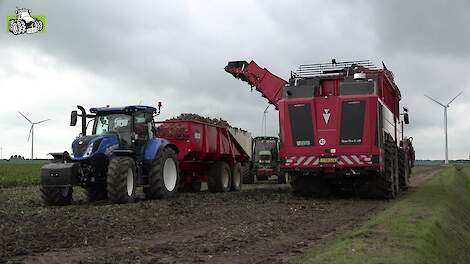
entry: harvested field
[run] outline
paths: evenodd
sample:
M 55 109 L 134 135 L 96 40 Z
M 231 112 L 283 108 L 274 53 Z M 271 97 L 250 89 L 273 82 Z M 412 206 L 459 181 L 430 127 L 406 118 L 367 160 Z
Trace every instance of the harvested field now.
M 192 263 L 196 262 L 219 263 L 283 263 L 300 254 L 312 244 L 321 243 L 324 238 L 363 223 L 372 214 L 387 207 L 394 202 L 348 198 L 315 199 L 295 197 L 291 194 L 289 186 L 264 185 L 260 187 L 251 187 L 242 192 L 215 194 L 205 192 L 192 194 L 184 193 L 171 200 L 141 201 L 133 204 L 113 205 L 106 202 L 88 204 L 81 202 L 84 198 L 78 188 L 74 195 L 76 201 L 73 205 L 64 207 L 44 207 L 40 204 L 37 187 L 28 187 L 1 189 L 0 220 L 1 244 L 0 261 L 17 261 L 31 263 L 42 262 L 103 263 L 107 262 L 130 263 Z M 437 168 L 424 172 L 427 174 L 435 172 Z

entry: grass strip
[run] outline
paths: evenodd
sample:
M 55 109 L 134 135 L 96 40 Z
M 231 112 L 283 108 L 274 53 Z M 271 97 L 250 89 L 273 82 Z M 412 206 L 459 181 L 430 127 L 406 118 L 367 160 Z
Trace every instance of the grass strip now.
M 406 195 L 389 208 L 375 216 L 363 226 L 329 242 L 325 245 L 312 248 L 303 256 L 295 261 L 295 263 L 422 263 L 470 263 L 470 168 L 464 168 L 462 172 L 450 167 L 434 177 L 419 187 L 417 191 Z

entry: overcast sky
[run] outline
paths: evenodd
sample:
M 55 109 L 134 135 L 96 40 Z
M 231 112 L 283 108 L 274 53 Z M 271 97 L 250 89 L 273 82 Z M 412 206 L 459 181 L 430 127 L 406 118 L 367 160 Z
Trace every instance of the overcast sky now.
M 0 144 L 4 158 L 16 153 L 30 157 L 30 145 L 27 141 L 30 126 L 16 111 L 21 111 L 34 121 L 49 118 L 53 120 L 35 127 L 35 156 L 44 158 L 48 152 L 70 150 L 70 144 L 79 132 L 79 127 L 68 127 L 70 111 L 78 104 L 86 107 L 146 103 L 154 106 L 158 100 L 163 102 L 162 119 L 174 116 L 182 112 L 193 112 L 214 117 L 222 117 L 235 126 L 244 128 L 256 135 L 262 134 L 262 113 L 268 102 L 256 92 L 251 93 L 248 86 L 224 72 L 223 68 L 229 60 L 255 60 L 262 66 L 287 79 L 291 70 L 304 63 L 328 62 L 333 58 L 340 60 L 370 59 L 379 65 L 383 60 L 394 73 L 403 96 L 402 105 L 409 107 L 412 124 L 407 127 L 406 135 L 413 136 L 418 159 L 443 159 L 444 147 L 443 109 L 422 96 L 427 94 L 446 102 L 459 92 L 464 91 L 449 110 L 449 137 L 450 159 L 468 158 L 470 151 L 470 117 L 470 88 L 470 59 L 470 1 L 457 0 L 451 1 L 312 1 L 245 1 L 197 0 L 179 1 L 26 1 L 0 0 L 0 71 Z M 46 15 L 46 33 L 15 36 L 5 31 L 6 15 L 14 15 L 16 6 L 30 8 L 33 15 Z M 278 132 L 277 112 L 271 108 L 268 117 L 268 133 L 275 136 Z

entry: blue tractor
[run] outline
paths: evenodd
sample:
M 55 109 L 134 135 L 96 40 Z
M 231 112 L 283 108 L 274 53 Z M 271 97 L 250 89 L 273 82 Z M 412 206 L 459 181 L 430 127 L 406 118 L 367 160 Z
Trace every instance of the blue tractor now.
M 150 199 L 163 198 L 172 196 L 177 192 L 179 180 L 179 168 L 176 155 L 178 151 L 177 147 L 166 140 L 155 136 L 155 129 L 154 117 L 160 113 L 161 103 L 159 103 L 157 108 L 148 106 L 104 107 L 90 109 L 91 114 L 87 114 L 85 109 L 81 106 L 77 106 L 81 113 L 72 110 L 70 125 L 75 127 L 78 117 L 81 117 L 81 134 L 72 142 L 72 153 L 50 153 L 54 158 L 52 162 L 44 165 L 41 169 L 41 183 L 40 190 L 42 199 L 46 205 L 66 205 L 72 202 L 73 187 L 77 186 L 84 187 L 88 201 L 102 200 L 107 198 L 113 203 L 128 203 L 134 201 L 137 187 L 142 187 L 146 198 Z M 93 126 L 91 135 L 87 135 L 87 126 L 92 122 Z

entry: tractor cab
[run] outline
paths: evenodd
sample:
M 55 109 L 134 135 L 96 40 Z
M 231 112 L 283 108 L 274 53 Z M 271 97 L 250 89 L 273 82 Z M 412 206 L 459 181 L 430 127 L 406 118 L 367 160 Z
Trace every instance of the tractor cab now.
M 72 142 L 72 153 L 50 153 L 55 159 L 41 168 L 41 193 L 43 201 L 49 205 L 56 205 L 69 204 L 72 200 L 72 192 L 74 186 L 84 187 L 88 201 L 100 200 L 106 198 L 115 203 L 125 203 L 134 201 L 137 186 L 142 188 L 146 197 L 150 199 L 168 197 L 173 195 L 177 191 L 179 179 L 179 170 L 176 155 L 179 149 L 167 140 L 155 136 L 154 116 L 160 113 L 161 103 L 158 103 L 158 108 L 139 105 L 135 106 L 91 108 L 88 115 L 82 106 L 78 106 L 80 114 L 76 111 L 71 112 L 71 126 L 76 126 L 78 117 L 81 117 L 81 134 Z M 92 133 L 87 136 L 87 126 L 92 123 Z
M 254 137 L 253 140 L 252 154 L 253 152 L 252 159 L 253 168 L 252 174 L 257 176 L 255 177 L 260 180 L 267 179 L 273 175 L 277 175 L 278 168 L 279 162 L 279 139 L 276 137 Z
M 148 141 L 155 138 L 153 117 L 160 111 L 151 106 L 138 106 L 90 108 L 91 115 L 86 113 L 82 106 L 78 108 L 83 112 L 79 115 L 76 111 L 72 111 L 71 118 L 71 125 L 75 125 L 77 121 L 77 116 L 82 117 L 82 131 L 79 137 L 72 143 L 73 157 L 79 159 L 88 158 L 95 154 L 104 154 L 108 152 L 116 150 L 134 154 L 140 160 L 143 156 L 143 148 Z M 88 125 L 93 122 L 92 132 L 90 136 L 86 134 Z

